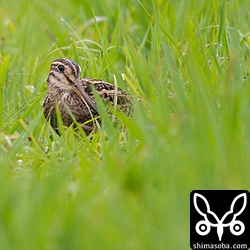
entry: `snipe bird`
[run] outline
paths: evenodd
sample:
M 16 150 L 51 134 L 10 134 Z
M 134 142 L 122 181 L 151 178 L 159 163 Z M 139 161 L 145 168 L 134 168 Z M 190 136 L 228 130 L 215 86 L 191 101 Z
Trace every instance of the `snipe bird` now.
M 57 107 L 60 112 L 63 123 L 65 126 L 69 126 L 74 123 L 72 115 L 79 124 L 80 124 L 87 135 L 93 131 L 95 127 L 95 120 L 101 122 L 101 118 L 94 98 L 93 87 L 95 89 L 105 104 L 112 105 L 117 104 L 117 108 L 127 114 L 131 113 L 131 99 L 125 91 L 119 88 L 115 89 L 114 85 L 101 80 L 86 78 L 80 78 L 81 68 L 76 62 L 65 58 L 61 58 L 52 62 L 47 80 L 47 94 L 43 102 L 44 114 L 45 118 L 50 121 L 51 126 L 55 129 L 55 131 L 59 134 L 57 118 Z

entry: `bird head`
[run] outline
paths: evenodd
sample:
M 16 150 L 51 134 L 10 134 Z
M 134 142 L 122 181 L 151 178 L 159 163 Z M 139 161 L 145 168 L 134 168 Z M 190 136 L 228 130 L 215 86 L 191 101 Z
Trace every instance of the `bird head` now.
M 47 88 L 50 89 L 56 88 L 61 90 L 70 92 L 74 92 L 82 98 L 82 100 L 98 114 L 99 114 L 98 110 L 95 103 L 87 94 L 82 87 L 80 83 L 80 79 L 81 67 L 75 62 L 71 60 L 64 58 L 54 60 L 51 65 L 49 74 L 47 78 L 47 84 L 48 82 Z

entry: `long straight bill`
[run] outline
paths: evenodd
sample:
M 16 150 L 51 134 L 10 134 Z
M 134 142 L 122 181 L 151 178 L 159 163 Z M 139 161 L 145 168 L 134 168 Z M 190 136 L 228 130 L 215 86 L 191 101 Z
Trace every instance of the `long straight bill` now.
M 91 108 L 99 115 L 99 112 L 96 105 L 93 101 L 88 95 L 82 88 L 81 85 L 80 86 L 78 79 L 76 82 L 76 85 L 73 85 L 75 91 L 79 96 L 83 98 L 83 99 L 89 106 Z

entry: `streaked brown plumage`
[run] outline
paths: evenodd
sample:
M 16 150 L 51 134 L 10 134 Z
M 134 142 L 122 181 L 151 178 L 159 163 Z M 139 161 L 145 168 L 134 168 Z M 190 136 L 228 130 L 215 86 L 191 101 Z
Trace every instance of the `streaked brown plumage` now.
M 51 65 L 50 71 L 47 80 L 47 87 L 48 91 L 43 104 L 44 110 L 44 115 L 47 120 L 50 120 L 51 125 L 59 134 L 57 121 L 56 108 L 58 106 L 64 126 L 70 126 L 73 122 L 72 115 L 75 117 L 76 121 L 81 124 L 86 134 L 88 134 L 92 132 L 95 126 L 95 120 L 100 121 L 99 112 L 94 99 L 94 95 L 92 90 L 93 86 L 104 102 L 113 105 L 117 100 L 117 108 L 127 114 L 131 113 L 131 100 L 125 91 L 119 88 L 116 92 L 114 85 L 100 80 L 85 78 L 80 78 L 81 68 L 77 63 L 68 59 L 62 58 L 54 61 Z

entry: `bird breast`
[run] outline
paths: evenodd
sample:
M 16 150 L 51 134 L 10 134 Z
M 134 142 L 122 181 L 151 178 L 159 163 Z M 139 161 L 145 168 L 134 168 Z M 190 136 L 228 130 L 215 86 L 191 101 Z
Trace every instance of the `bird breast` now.
M 45 117 L 48 118 L 50 117 L 50 114 L 56 114 L 56 106 L 58 106 L 64 125 L 67 126 L 71 125 L 74 122 L 70 113 L 72 113 L 72 114 L 79 123 L 83 123 L 91 119 L 95 115 L 94 111 L 90 109 L 91 112 L 89 112 L 89 109 L 84 102 L 80 96 L 74 92 L 71 91 L 67 91 L 60 89 L 55 90 L 54 88 L 53 90 L 49 90 L 49 91 L 44 101 L 44 109 Z

